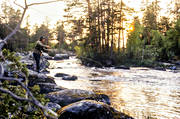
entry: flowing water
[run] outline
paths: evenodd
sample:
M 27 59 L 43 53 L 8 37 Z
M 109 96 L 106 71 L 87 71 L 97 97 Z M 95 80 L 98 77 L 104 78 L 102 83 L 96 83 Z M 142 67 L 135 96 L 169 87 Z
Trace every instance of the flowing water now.
M 137 119 L 147 119 L 151 118 L 164 119 L 180 119 L 180 73 L 172 71 L 160 71 L 147 68 L 141 68 L 143 67 L 135 68 L 130 68 L 130 70 L 119 69 L 109 68 L 91 68 L 80 65 L 80 61 L 75 58 L 71 57 L 71 58 L 67 60 L 55 61 L 50 61 L 50 73 L 49 75 L 53 76 L 57 73 L 63 73 L 77 76 L 79 80 L 73 81 L 65 81 L 60 78 L 56 77 L 55 80 L 58 85 L 71 89 L 81 89 L 93 91 L 103 93 L 109 96 L 111 100 L 111 104 L 114 108 L 131 116 Z

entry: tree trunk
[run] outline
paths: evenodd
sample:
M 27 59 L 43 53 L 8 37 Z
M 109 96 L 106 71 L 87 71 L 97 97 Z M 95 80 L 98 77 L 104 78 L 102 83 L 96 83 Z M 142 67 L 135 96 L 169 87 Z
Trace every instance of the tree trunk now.
M 89 20 L 88 18 L 89 22 L 88 20 L 89 24 L 89 32 L 90 32 L 89 36 L 88 43 L 92 43 L 91 39 L 92 40 L 93 31 L 92 24 L 92 16 L 91 18 L 92 13 L 92 9 L 91 5 L 90 0 L 86 0 L 86 1 L 88 4 L 88 12 Z
M 121 30 L 122 26 L 121 24 L 122 20 L 122 0 L 121 1 L 120 14 L 120 19 L 119 17 L 120 23 L 119 24 L 119 28 L 118 35 L 119 33 L 118 38 L 118 53 L 120 53 L 120 48 L 121 42 L 120 38 L 121 40 L 121 32 L 122 28 Z
M 107 17 L 107 42 L 106 47 L 109 52 L 109 48 L 110 34 L 110 17 L 109 19 L 110 15 L 110 4 L 108 2 L 108 6 Z
M 122 29 L 122 34 L 123 46 L 123 54 L 125 50 L 125 43 L 124 39 L 125 41 L 124 36 L 124 30 Z M 124 24 L 122 19 L 122 28 L 124 27 Z
M 110 59 L 113 59 L 113 55 L 114 41 L 114 15 L 113 4 L 113 0 L 112 1 L 112 7 L 111 12 L 112 10 L 111 16 L 112 14 L 111 19 L 112 19 L 111 24 L 112 35 L 111 36 L 112 40 L 111 38 L 111 48 L 110 55 Z
M 98 0 L 98 45 L 100 52 L 101 50 L 101 34 L 100 27 L 101 27 L 100 24 L 101 26 L 100 21 L 100 0 Z

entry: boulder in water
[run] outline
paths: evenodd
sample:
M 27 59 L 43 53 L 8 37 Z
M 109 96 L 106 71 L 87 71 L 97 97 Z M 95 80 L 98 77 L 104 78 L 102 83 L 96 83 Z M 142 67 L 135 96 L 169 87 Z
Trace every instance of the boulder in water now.
M 107 60 L 109 59 L 105 60 L 105 65 L 109 67 L 110 65 L 111 67 L 113 63 L 112 60 Z
M 65 76 L 61 79 L 63 80 L 72 81 L 74 81 L 78 79 L 77 76 Z
M 176 61 L 175 64 L 180 66 L 180 61 Z
M 54 77 L 61 77 L 68 76 L 70 75 L 62 73 L 58 73 L 54 75 L 56 76 Z
M 65 106 L 78 101 L 88 99 L 94 100 L 106 103 L 106 104 L 110 104 L 110 100 L 109 97 L 103 94 L 95 94 L 94 92 L 90 91 L 83 90 L 77 89 L 66 89 L 64 90 L 63 90 L 55 92 L 50 93 L 46 95 L 46 99 L 47 97 L 51 102 L 60 104 L 61 106 Z
M 54 60 L 58 60 L 69 59 L 69 55 L 67 54 L 57 54 L 54 56 Z
M 79 78 L 76 76 L 71 76 L 68 74 L 61 73 L 57 73 L 56 75 L 55 73 L 55 77 L 62 77 L 62 80 L 73 81 L 77 80 Z
M 125 69 L 129 70 L 131 68 L 124 65 L 119 65 L 121 66 L 116 66 L 115 69 Z
M 113 114 L 111 111 L 111 110 L 110 106 L 104 103 L 91 100 L 82 100 L 84 101 L 77 102 L 67 106 L 59 110 L 58 113 L 60 115 L 59 119 L 114 119 Z
M 158 66 L 158 67 L 153 68 L 156 70 L 165 71 L 167 70 L 163 67 Z
M 169 69 L 174 70 L 178 69 L 177 68 L 176 66 L 172 66 L 170 67 L 169 68 Z

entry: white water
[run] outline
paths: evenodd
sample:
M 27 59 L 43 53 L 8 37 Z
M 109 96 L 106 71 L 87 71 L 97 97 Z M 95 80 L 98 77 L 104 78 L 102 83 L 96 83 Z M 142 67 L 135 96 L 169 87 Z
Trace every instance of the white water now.
M 56 78 L 56 83 L 61 86 L 71 89 L 80 89 L 89 90 L 97 92 L 103 93 L 109 96 L 111 100 L 111 104 L 114 108 L 127 114 L 137 119 L 147 119 L 148 117 L 160 119 L 180 119 L 180 73 L 176 73 L 172 71 L 162 71 L 154 70 L 147 68 L 132 68 L 128 70 L 109 68 L 102 69 L 100 68 L 91 68 L 82 66 L 78 60 L 74 58 L 71 58 L 67 60 L 57 61 L 50 61 L 50 73 L 49 75 L 53 76 L 57 73 L 63 73 L 77 76 L 79 80 L 73 81 L 65 81 L 60 78 Z

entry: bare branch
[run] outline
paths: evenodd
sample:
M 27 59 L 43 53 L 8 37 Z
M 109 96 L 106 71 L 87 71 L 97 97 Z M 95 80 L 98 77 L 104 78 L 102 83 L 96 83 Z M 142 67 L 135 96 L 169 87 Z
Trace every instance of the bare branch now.
M 0 91 L 4 93 L 6 93 L 10 95 L 17 100 L 24 101 L 32 102 L 31 101 L 31 100 L 24 98 L 21 97 L 16 95 L 12 92 L 8 90 L 1 88 L 0 87 Z
M 28 5 L 27 4 L 27 0 L 25 0 L 25 4 L 26 8 Z
M 8 42 L 6 41 L 13 36 L 20 28 L 20 26 L 22 22 L 24 17 L 27 10 L 27 8 L 24 8 L 24 10 L 21 18 L 19 24 L 17 24 L 14 30 L 2 40 L 4 40 L 4 42 Z M 3 44 L 0 44 L 0 50 L 1 50 L 5 43 L 1 43 Z
M 1 39 L 0 40 L 0 45 L 2 44 L 4 44 L 2 45 L 7 44 L 7 42 Z
M 2 24 L 5 25 L 9 30 L 13 31 L 13 29 L 6 24 Z M 16 31 L 20 33 L 23 34 L 20 30 Z
M 48 108 L 44 106 L 36 99 L 28 88 L 18 79 L 10 77 L 0 77 L 0 80 L 14 81 L 18 82 L 21 86 L 23 88 L 27 91 L 28 95 L 32 98 L 32 101 L 31 102 L 37 106 L 42 109 L 46 117 L 55 118 L 56 119 L 57 118 L 57 114 L 55 112 Z M 49 112 L 55 116 L 56 117 L 53 117 L 47 114 L 49 113 L 46 112 Z
M 16 3 L 16 0 L 14 2 L 15 6 L 16 5 L 24 9 L 26 9 L 24 7 Z
M 43 2 L 38 3 L 34 3 L 27 5 L 30 6 L 36 5 L 47 4 L 52 3 L 60 1 L 63 1 L 61 0 L 55 0 L 51 1 Z
M 26 98 L 23 98 L 14 94 L 14 93 L 8 90 L 1 88 L 0 87 L 0 91 L 3 93 L 9 94 L 11 96 L 17 100 L 21 101 L 25 101 L 33 103 L 37 106 L 39 105 L 37 105 L 32 101 L 34 100 L 30 100 Z M 57 118 L 49 115 L 48 114 L 45 110 L 44 114 L 45 116 L 52 119 L 56 119 Z
M 1 62 L 0 65 L 0 76 L 2 77 L 4 74 L 4 68 Z

